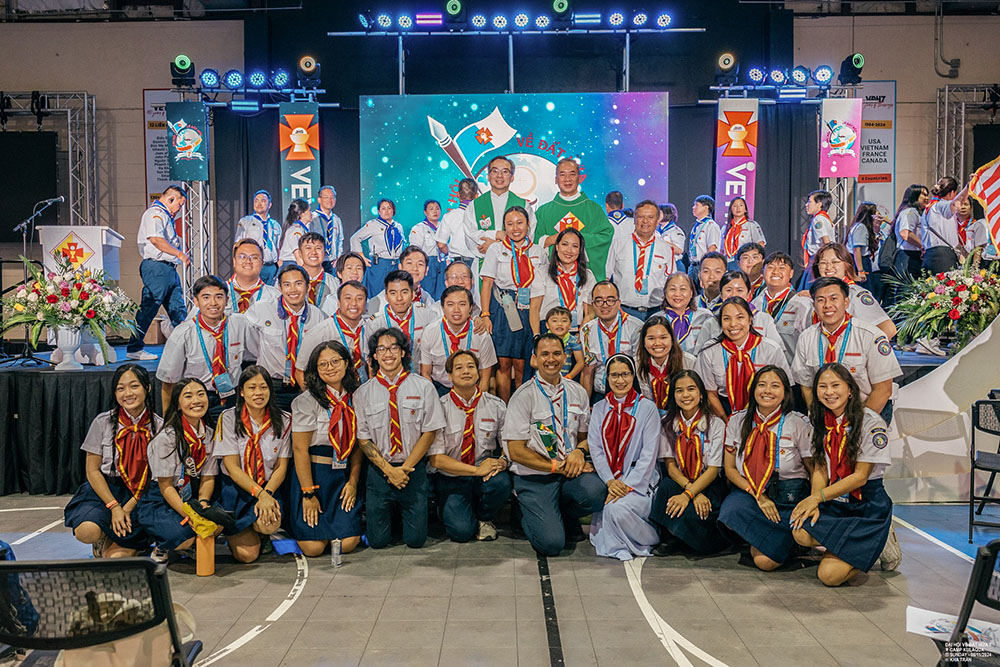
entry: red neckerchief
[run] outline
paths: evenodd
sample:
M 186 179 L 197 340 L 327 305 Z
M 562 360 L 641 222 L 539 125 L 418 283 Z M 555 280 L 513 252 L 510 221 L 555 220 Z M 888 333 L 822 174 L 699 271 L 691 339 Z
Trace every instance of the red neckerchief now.
M 452 332 L 446 320 L 442 320 L 443 327 L 449 342 L 449 350 L 447 351 L 449 355 L 454 353 L 460 349 L 461 341 L 469 335 L 470 325 L 471 320 L 467 320 L 463 328 L 459 331 L 455 333 Z
M 847 426 L 843 418 L 837 419 L 829 410 L 825 410 L 824 420 L 827 430 L 823 443 L 824 449 L 828 462 L 829 481 L 831 485 L 853 473 L 855 468 L 845 456 Z M 861 497 L 860 488 L 853 491 L 849 494 L 860 501 Z
M 363 326 L 360 322 L 356 329 L 352 329 L 342 317 L 339 309 L 334 315 L 338 327 L 345 337 L 351 340 L 351 351 L 355 369 L 360 370 L 363 365 L 363 352 L 361 346 L 361 334 Z
M 138 498 L 148 481 L 148 471 L 147 446 L 152 437 L 151 426 L 151 416 L 148 410 L 144 410 L 138 421 L 134 421 L 124 408 L 119 407 L 117 416 L 118 426 L 114 441 L 117 454 L 117 472 L 134 498 Z
M 512 280 L 516 288 L 522 288 L 531 285 L 534 275 L 534 267 L 529 256 L 529 251 L 532 245 L 531 241 L 525 239 L 524 245 L 519 248 L 513 244 L 514 243 L 508 238 L 501 242 L 506 247 L 512 252 L 511 269 L 511 274 Z
M 397 396 L 398 389 L 410 373 L 402 370 L 395 383 L 391 384 L 380 371 L 376 376 L 377 381 L 385 387 L 389 393 L 390 423 L 390 457 L 402 451 L 402 438 Z
M 636 234 L 632 233 L 632 238 L 634 245 L 639 250 L 635 270 L 635 288 L 636 292 L 641 292 L 645 281 L 646 253 L 651 252 L 651 248 L 655 239 L 655 234 L 646 243 L 642 243 Z
M 246 406 L 244 404 L 240 417 L 245 430 L 248 435 L 248 440 L 244 452 L 243 471 L 258 485 L 263 486 L 266 481 L 266 474 L 262 450 L 260 442 L 264 433 L 272 426 L 270 415 L 265 412 L 265 418 L 259 430 L 254 431 L 253 422 Z
M 189 451 L 189 456 L 193 459 L 196 471 L 200 471 L 207 459 L 207 452 L 204 443 L 186 417 L 181 415 L 182 429 L 182 437 L 187 442 Z M 182 465 L 184 469 L 184 485 L 189 481 L 186 463 L 182 461 Z
M 213 330 L 204 321 L 200 312 L 197 314 L 197 321 L 199 326 L 210 334 L 215 339 L 215 344 L 211 360 L 211 372 L 214 378 L 227 372 L 225 360 L 226 360 L 226 355 L 224 343 L 224 336 L 226 323 L 226 319 L 224 316 L 218 326 L 218 331 Z
M 967 233 L 968 227 L 972 221 L 972 216 L 970 215 L 965 221 L 958 220 L 957 224 L 958 238 L 963 248 L 966 246 L 968 237 Z
M 562 303 L 571 313 L 576 311 L 577 303 L 577 264 L 575 261 L 571 271 L 564 271 L 561 266 L 557 266 L 557 287 L 562 298 Z
M 460 461 L 468 465 L 475 465 L 475 427 L 474 414 L 477 406 L 482 396 L 482 392 L 477 388 L 475 394 L 468 403 L 452 389 L 449 394 L 452 403 L 465 414 L 465 418 L 460 449 Z
M 606 397 L 609 409 L 603 421 L 601 429 L 603 446 L 608 464 L 615 480 L 622 476 L 625 457 L 628 445 L 636 425 L 636 418 L 627 412 L 635 405 L 638 395 L 633 387 L 623 400 L 619 401 L 610 390 Z
M 769 315 L 774 317 L 776 312 L 784 302 L 791 291 L 791 286 L 789 285 L 775 296 L 771 297 L 766 289 L 764 291 L 765 308 Z
M 650 387 L 653 401 L 660 410 L 666 409 L 670 386 L 668 369 L 669 365 L 669 356 L 662 369 L 657 368 L 656 364 L 651 360 L 649 367 L 650 379 Z
M 399 319 L 391 307 L 387 308 L 386 312 L 390 320 L 396 324 L 398 328 L 402 331 L 405 337 L 409 340 L 409 325 L 410 321 L 413 316 L 413 305 L 411 304 L 407 309 L 405 316 Z M 389 321 L 385 324 L 389 325 Z
M 735 343 L 726 337 L 722 342 L 722 346 L 731 356 L 726 369 L 726 385 L 728 398 L 733 412 L 744 409 L 749 399 L 750 386 L 754 375 L 754 365 L 751 352 L 763 341 L 761 336 L 751 332 L 741 349 Z
M 837 362 L 837 355 L 834 348 L 840 337 L 845 331 L 850 323 L 851 315 L 846 312 L 844 320 L 834 332 L 828 333 L 822 325 L 820 327 L 820 332 L 822 336 L 826 337 L 827 341 L 827 347 L 824 356 L 824 363 Z
M 349 401 L 349 396 L 345 393 L 338 397 L 328 386 L 326 392 L 331 410 L 328 428 L 328 435 L 329 441 L 335 452 L 337 461 L 346 461 L 352 452 L 356 440 L 357 426 L 357 420 L 356 413 Z M 396 420 L 398 425 L 398 414 Z
M 698 426 L 702 418 L 700 409 L 688 424 L 680 415 L 675 421 L 675 456 L 679 469 L 689 481 L 694 482 L 700 475 L 702 471 L 702 451 L 703 447 L 701 435 Z
M 230 280 L 230 284 L 238 296 L 236 307 L 239 313 L 245 313 L 249 307 L 254 295 L 262 289 L 264 285 L 263 281 L 259 277 L 256 285 L 250 288 L 245 290 L 238 286 L 234 277 Z
M 724 243 L 724 250 L 727 258 L 730 259 L 734 258 L 740 246 L 739 241 L 744 225 L 747 221 L 747 216 L 741 216 L 739 219 L 731 220 L 726 232 Z
M 619 330 L 623 322 L 623 317 L 620 311 L 616 318 L 613 328 L 609 330 L 604 325 L 603 321 L 598 318 L 598 323 L 600 330 L 609 338 L 608 347 L 608 357 L 618 353 L 616 346 L 616 338 Z
M 325 277 L 325 272 L 321 270 L 316 278 L 310 278 L 309 283 L 308 300 L 311 304 L 319 306 L 320 304 L 316 303 L 316 297 L 317 289 L 323 281 Z
M 750 434 L 746 443 L 742 468 L 743 475 L 750 487 L 749 491 L 758 501 L 763 494 L 773 473 L 775 447 L 777 447 L 776 436 L 770 429 L 780 421 L 782 415 L 779 408 L 766 420 L 755 410 L 754 419 L 754 428 Z
M 763 285 L 764 278 L 762 273 L 757 279 L 752 281 L 750 288 L 751 299 L 755 297 L 760 291 Z
M 286 358 L 290 361 L 293 369 L 295 365 L 298 350 L 299 334 L 298 320 L 300 316 L 292 313 L 282 297 L 281 302 L 282 308 L 288 315 L 288 326 L 286 334 Z M 307 305 L 303 309 L 303 315 Z

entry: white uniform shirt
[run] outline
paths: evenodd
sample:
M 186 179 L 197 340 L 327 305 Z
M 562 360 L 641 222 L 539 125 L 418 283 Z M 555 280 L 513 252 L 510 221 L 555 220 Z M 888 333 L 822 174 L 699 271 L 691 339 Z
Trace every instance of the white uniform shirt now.
M 700 262 L 704 255 L 708 253 L 710 247 L 716 246 L 717 250 L 721 249 L 721 229 L 714 219 L 707 218 L 698 222 L 696 230 L 692 235 L 692 243 L 689 252 L 692 263 Z
M 451 345 L 446 332 L 443 328 L 445 324 L 441 317 L 428 324 L 420 342 L 420 363 L 432 366 L 431 375 L 433 380 L 447 387 L 452 387 L 453 383 L 445 369 L 445 363 L 451 353 Z M 491 334 L 483 333 L 476 333 L 470 320 L 468 335 L 462 338 L 459 344 L 459 349 L 471 351 L 477 356 L 479 370 L 490 368 L 498 362 Z
M 528 448 L 544 456 L 549 457 L 538 435 L 538 425 L 543 425 L 553 431 L 564 444 L 564 449 L 566 456 L 576 448 L 578 434 L 588 432 L 590 412 L 590 402 L 585 389 L 574 381 L 562 379 L 558 386 L 550 385 L 537 374 L 532 380 L 521 384 L 510 399 L 502 435 L 505 453 L 509 456 L 509 441 L 526 441 Z M 513 474 L 524 475 L 546 475 L 547 471 L 535 470 L 512 461 L 510 469 Z
M 160 478 L 174 477 L 174 486 L 179 487 L 183 485 L 184 471 L 184 465 L 177 452 L 174 427 L 166 427 L 154 436 L 147 446 L 147 454 L 150 471 L 151 483 L 155 483 Z M 204 445 L 206 453 L 206 459 L 199 473 L 199 477 L 214 476 L 218 471 L 218 460 L 215 456 L 213 449 L 214 445 L 213 430 L 202 419 L 202 428 L 201 439 Z
M 805 235 L 806 251 L 812 258 L 823 244 L 823 238 L 827 237 L 831 243 L 836 240 L 835 234 L 832 222 L 829 216 L 826 212 L 820 212 L 813 217 L 808 230 Z
M 349 324 L 343 332 L 335 316 L 329 316 L 312 326 L 304 336 L 296 361 L 295 368 L 304 372 L 307 367 L 309 358 L 314 350 L 322 343 L 328 341 L 336 341 L 342 343 L 353 357 L 354 353 L 354 344 L 353 337 L 355 333 L 361 336 L 360 346 L 362 359 L 367 359 L 368 353 L 367 329 L 364 318 L 354 331 L 350 329 Z M 366 367 L 363 363 L 358 372 L 362 382 L 368 379 Z
M 263 264 L 277 263 L 279 252 L 279 245 L 281 233 L 281 224 L 272 218 L 265 219 L 254 213 L 243 217 L 238 221 L 234 237 L 236 241 L 246 238 L 252 239 L 260 245 L 263 251 Z
M 441 309 L 441 305 L 433 299 L 432 295 L 427 291 L 421 290 L 420 300 L 413 303 L 414 307 L 420 309 L 425 309 L 431 311 L 435 317 L 442 317 L 443 313 Z M 368 300 L 367 305 L 367 314 L 372 316 L 376 314 L 388 305 L 384 290 Z
M 954 248 L 960 245 L 957 230 L 957 217 L 951 206 L 951 200 L 939 200 L 927 209 L 923 215 L 920 233 L 921 240 L 925 249 L 937 247 L 947 247 Z
M 112 412 L 117 415 L 117 407 L 115 410 L 103 412 L 96 416 L 90 426 L 81 447 L 82 451 L 101 456 L 101 472 L 108 477 L 120 477 L 116 464 L 118 460 L 118 451 L 114 441 L 115 425 L 110 421 Z M 161 427 L 162 419 L 154 414 L 151 421 L 150 428 L 151 433 L 155 434 Z
M 215 435 L 216 439 L 213 455 L 220 463 L 219 467 L 224 474 L 230 475 L 222 463 L 223 456 L 237 455 L 239 459 L 239 466 L 242 470 L 247 445 L 249 441 L 249 434 L 245 433 L 241 436 L 236 436 L 235 425 L 238 417 L 235 408 L 229 408 L 220 415 Z M 291 414 L 282 412 L 283 422 L 280 434 L 276 436 L 271 426 L 260 437 L 260 445 L 266 479 L 270 479 L 278 460 L 291 458 L 291 449 L 290 438 L 292 422 Z M 260 425 L 251 421 L 255 432 L 259 431 Z
M 308 390 L 297 396 L 291 403 L 292 413 L 291 419 L 292 425 L 292 431 L 296 433 L 313 433 L 308 447 L 325 445 L 330 446 L 329 433 L 330 421 L 332 408 L 323 408 L 316 400 Z M 336 451 L 334 451 L 331 465 L 332 469 L 346 469 L 349 463 L 349 457 L 342 461 L 337 459 Z
M 250 299 L 250 306 L 259 301 L 266 300 L 273 301 L 280 298 L 280 291 L 272 285 L 263 284 Z M 234 285 L 235 277 L 226 282 L 228 298 L 224 311 L 227 316 L 232 315 L 239 300 L 239 293 Z M 189 314 L 188 319 L 192 319 L 197 313 L 197 309 L 192 309 L 191 314 Z
M 895 228 L 897 240 L 897 248 L 900 250 L 921 250 L 920 246 L 916 243 L 903 240 L 902 232 L 906 231 L 920 239 L 923 239 L 922 222 L 922 216 L 916 208 L 906 208 L 897 215 Z
M 456 209 L 449 210 L 442 216 L 435 234 L 435 241 L 446 244 L 452 259 L 475 257 L 477 253 L 468 247 L 464 222 L 467 206 L 461 206 Z
M 474 465 L 478 465 L 488 458 L 497 458 L 502 455 L 501 433 L 503 431 L 507 406 L 497 396 L 483 392 L 473 414 L 475 438 L 474 455 Z M 447 424 L 436 435 L 427 455 L 445 455 L 461 462 L 461 448 L 465 424 L 465 412 L 455 405 L 449 393 L 439 399 Z M 450 477 L 455 475 L 429 466 L 428 470 Z
M 426 253 L 428 257 L 428 261 L 432 261 L 439 258 L 439 251 L 436 240 L 437 229 L 430 226 L 430 223 L 425 220 L 417 223 L 410 231 L 409 236 L 409 245 L 418 247 Z
M 488 277 L 494 279 L 495 285 L 499 290 L 515 290 L 513 270 L 514 262 L 513 253 L 505 244 L 498 242 L 491 245 L 485 254 L 480 271 L 480 276 L 484 278 Z M 528 256 L 534 268 L 534 280 L 526 286 L 530 288 L 532 283 L 540 278 L 540 274 L 546 271 L 547 254 L 541 244 L 532 243 L 528 251 Z M 521 275 L 522 281 L 526 278 Z
M 745 244 L 750 243 L 759 243 L 764 246 L 767 243 L 761 227 L 756 221 L 747 219 L 743 224 L 738 239 L 737 250 Z M 724 243 L 720 245 L 720 249 L 726 256 L 728 261 L 736 261 L 735 253 L 732 257 L 725 252 Z M 726 229 L 721 233 L 724 240 L 731 224 L 727 222 Z
M 758 310 L 754 315 L 752 324 L 754 329 L 766 339 L 773 341 L 781 346 L 782 342 L 779 332 L 773 319 L 766 311 Z M 697 346 L 699 350 L 703 350 L 713 343 L 715 339 L 723 333 L 716 317 L 713 316 L 704 323 Z
M 141 258 L 160 261 L 165 261 L 176 265 L 181 261 L 176 257 L 160 250 L 147 240 L 151 237 L 160 237 L 177 250 L 181 250 L 181 240 L 176 231 L 174 223 L 174 217 L 160 202 L 156 202 L 145 211 L 142 216 L 137 236 L 138 251 Z
M 310 230 L 320 234 L 324 237 L 327 257 L 334 261 L 343 254 L 344 242 L 344 227 L 342 221 L 337 214 L 331 212 L 328 217 L 320 208 L 312 211 L 313 216 L 310 226 Z
M 845 341 L 843 333 L 834 346 L 837 360 L 846 367 L 857 382 L 862 395 L 862 400 L 866 400 L 874 384 L 898 377 L 902 372 L 888 339 L 876 326 L 852 317 L 850 330 Z M 792 379 L 801 386 L 812 387 L 815 373 L 822 364 L 828 343 L 825 336 L 820 334 L 821 322 L 806 328 L 799 337 L 792 366 Z
M 797 294 L 793 288 L 782 305 L 778 307 L 772 317 L 783 345 L 787 362 L 791 365 L 799 335 L 813 313 L 813 302 L 808 298 Z M 757 297 L 753 299 L 753 304 L 760 312 L 766 312 L 765 288 Z
M 409 339 L 411 344 L 411 350 L 412 368 L 420 369 L 420 359 L 421 341 L 428 325 L 440 316 L 427 308 L 411 307 L 411 317 L 407 327 L 403 332 Z M 400 328 L 396 321 L 389 314 L 389 306 L 385 306 L 369 318 L 365 324 L 365 335 L 370 337 L 382 328 Z M 419 369 L 414 373 L 419 374 Z
M 310 299 L 310 303 L 322 311 L 327 316 L 332 315 L 337 310 L 337 290 L 339 286 L 339 282 L 335 275 L 323 271 L 322 274 L 322 280 L 318 282 L 315 292 L 315 304 Z M 312 279 L 319 276 L 311 276 L 307 288 L 308 290 L 311 285 Z M 331 307 L 334 309 L 328 312 L 326 309 Z M 334 299 L 330 300 L 331 294 Z
M 855 461 L 874 464 L 868 479 L 881 479 L 891 463 L 891 455 L 887 447 L 888 441 L 887 426 L 885 422 L 877 413 L 866 407 L 864 411 L 861 429 L 860 448 Z M 826 469 L 828 480 L 832 480 L 831 467 L 829 457 L 826 459 Z M 846 501 L 850 498 L 850 494 L 845 494 L 835 499 L 839 501 Z M 828 501 L 835 500 L 827 496 Z
M 166 342 L 155 375 L 161 382 L 174 383 L 186 377 L 194 377 L 202 381 L 210 391 L 216 391 L 210 361 L 216 346 L 216 339 L 195 320 L 186 320 L 175 328 Z M 244 315 L 236 314 L 225 317 L 224 324 L 228 341 L 225 363 L 234 390 L 238 384 L 244 353 L 252 356 L 258 353 L 255 333 Z M 204 342 L 204 350 L 200 341 Z
M 808 479 L 809 475 L 803 463 L 803 459 L 812 457 L 812 426 L 804 415 L 793 411 L 784 415 L 783 420 L 768 429 L 778 436 L 780 430 L 780 438 L 777 443 L 778 449 L 778 479 Z M 743 477 L 744 452 L 740 451 L 742 443 L 741 434 L 743 423 L 747 415 L 747 410 L 739 410 L 731 415 L 725 429 L 725 449 L 736 455 L 736 470 Z
M 673 271 L 673 253 L 669 242 L 654 233 L 651 245 L 647 247 L 645 255 L 646 265 L 637 267 L 640 252 L 634 235 L 616 235 L 611 243 L 606 262 L 606 275 L 619 288 L 621 304 L 635 308 L 654 308 L 663 303 L 664 288 L 668 274 Z M 637 292 L 635 284 L 637 271 L 641 271 L 645 278 L 644 293 Z
M 483 257 L 478 251 L 478 246 L 485 240 L 490 239 L 495 240 L 497 231 L 503 231 L 503 218 L 508 206 L 509 192 L 499 196 L 491 190 L 489 194 L 492 204 L 494 225 L 488 229 L 481 229 L 476 218 L 474 201 L 469 203 L 464 212 L 463 221 L 468 249 L 475 252 L 474 257 Z M 526 238 L 533 239 L 536 226 L 536 219 L 534 207 L 527 201 L 524 207 L 528 213 L 529 231 Z
M 625 313 L 620 311 L 620 324 L 614 339 L 610 340 L 600 326 L 600 321 L 597 317 L 582 325 L 579 336 L 583 350 L 585 366 L 595 365 L 593 389 L 601 394 L 606 393 L 605 376 L 606 361 L 612 356 L 608 354 L 609 346 L 613 346 L 615 352 L 635 357 L 638 341 L 638 336 L 643 324 L 641 320 Z
M 855 223 L 851 228 L 849 233 L 850 245 L 850 249 L 853 253 L 853 248 L 858 248 L 860 256 L 865 257 L 870 257 L 868 228 L 862 223 Z
M 279 255 L 279 260 L 283 263 L 296 261 L 294 254 L 298 247 L 300 238 L 309 231 L 308 227 L 300 221 L 294 221 L 285 231 L 282 240 Z
M 987 245 L 990 241 L 989 234 L 985 219 L 978 219 L 968 224 L 966 236 L 965 251 L 970 252 L 976 248 Z
M 724 463 L 724 442 L 726 422 L 714 415 L 702 415 L 698 428 L 698 432 L 701 436 L 702 442 L 702 473 L 705 467 L 715 467 L 722 468 Z M 672 458 L 676 460 L 675 447 L 675 436 L 668 436 L 665 430 L 661 430 L 659 442 L 659 458 L 666 459 Z M 676 420 L 683 420 L 683 416 L 679 415 Z
M 446 422 L 439 398 L 433 384 L 416 373 L 410 372 L 397 390 L 397 400 L 402 446 L 402 450 L 391 457 L 389 391 L 375 377 L 364 384 L 355 392 L 353 399 L 358 419 L 358 439 L 366 439 L 374 442 L 383 458 L 390 463 L 403 463 L 412 451 L 414 446 L 423 433 L 437 431 L 445 427 Z
M 732 363 L 732 357 L 723 348 L 721 342 L 709 346 L 702 350 L 698 358 L 697 371 L 704 383 L 706 391 L 717 391 L 720 396 L 728 397 L 726 382 L 727 355 Z M 774 365 L 784 370 L 791 377 L 790 370 L 783 351 L 779 344 L 767 338 L 763 338 L 751 354 L 755 372 L 766 365 Z
M 254 328 L 257 345 L 257 363 L 266 369 L 273 379 L 283 379 L 287 382 L 291 381 L 291 376 L 285 374 L 287 357 L 287 336 L 290 318 L 286 314 L 282 318 L 279 313 L 285 313 L 281 299 L 271 302 L 257 302 L 244 315 Z M 301 355 L 302 345 L 309 330 L 323 321 L 325 316 L 318 308 L 307 303 L 299 314 L 300 337 L 298 354 Z
M 662 228 L 658 227 L 656 233 L 667 241 L 670 245 L 672 250 L 673 258 L 669 272 L 672 273 L 678 271 L 678 263 L 683 256 L 685 244 L 685 232 L 675 223 L 671 223 L 667 226 Z
M 387 225 L 379 218 L 369 220 L 350 237 L 350 251 L 362 254 L 370 260 L 379 258 L 384 259 L 398 259 L 406 242 L 402 227 L 397 221 L 393 220 Z M 390 226 L 395 227 L 400 240 L 398 247 L 389 248 L 387 244 L 387 232 Z M 364 253 L 362 244 L 363 240 L 368 242 L 368 252 Z
M 563 303 L 557 282 L 550 277 L 547 265 L 541 264 L 531 285 L 531 298 L 542 297 L 539 315 L 541 321 L 545 320 L 549 310 L 557 306 L 568 307 L 568 305 Z M 572 323 L 574 328 L 579 327 L 584 319 L 586 311 L 586 304 L 592 304 L 593 300 L 592 293 L 596 280 L 592 272 L 587 268 L 583 286 L 577 289 L 576 307 Z

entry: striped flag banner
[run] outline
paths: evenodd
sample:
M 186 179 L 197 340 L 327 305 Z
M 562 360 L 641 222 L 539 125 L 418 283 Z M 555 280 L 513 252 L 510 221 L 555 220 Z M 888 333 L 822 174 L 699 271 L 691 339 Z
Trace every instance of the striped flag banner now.
M 973 174 L 969 186 L 969 193 L 983 206 L 991 243 L 996 251 L 1000 252 L 1000 155 L 998 157 L 980 168 Z

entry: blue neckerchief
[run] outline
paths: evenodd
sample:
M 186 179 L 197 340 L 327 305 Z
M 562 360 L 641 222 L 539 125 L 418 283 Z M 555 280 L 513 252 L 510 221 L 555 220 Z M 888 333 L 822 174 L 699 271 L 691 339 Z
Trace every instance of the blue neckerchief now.
M 401 233 L 393 222 L 387 221 L 379 215 L 376 219 L 384 226 L 384 239 L 386 248 L 388 253 L 393 256 L 397 256 L 402 248 L 403 239 Z

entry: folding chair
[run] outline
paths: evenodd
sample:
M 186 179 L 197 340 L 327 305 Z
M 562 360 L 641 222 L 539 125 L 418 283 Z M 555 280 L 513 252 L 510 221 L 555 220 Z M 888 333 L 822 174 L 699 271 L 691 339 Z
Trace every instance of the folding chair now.
M 973 403 L 970 453 L 971 461 L 969 511 L 969 544 L 973 543 L 973 529 L 975 525 L 995 527 L 1000 527 L 1000 522 L 981 520 L 974 518 L 982 513 L 986 503 L 1000 503 L 1000 497 L 992 497 L 991 493 L 996 476 L 1000 471 L 1000 446 L 996 452 L 978 451 L 976 445 L 976 437 L 977 431 L 1000 436 L 1000 400 L 981 400 Z M 990 476 L 983 496 L 975 496 L 976 470 L 988 471 Z M 979 504 L 978 509 L 973 510 L 977 500 Z
M 171 650 L 169 658 L 172 667 L 190 667 L 203 647 L 197 640 L 182 644 L 175 617 L 165 567 L 146 558 L 124 558 L 59 561 L 0 561 L 0 642 L 17 648 L 34 649 L 28 660 L 34 662 L 38 653 L 90 647 L 123 639 L 166 624 L 169 630 Z
M 971 663 L 967 661 L 946 660 L 944 656 L 947 646 L 955 647 L 963 644 L 967 646 L 970 639 L 967 628 L 975 602 L 1000 611 L 1000 573 L 996 572 L 997 556 L 1000 551 L 1000 540 L 995 540 L 984 546 L 979 547 L 963 602 L 959 612 L 955 628 L 948 642 L 935 639 L 935 643 L 942 655 L 937 667 L 981 667 L 1000 665 L 1000 656 L 991 653 L 989 658 L 974 658 Z

